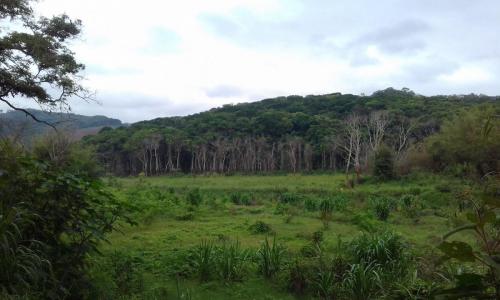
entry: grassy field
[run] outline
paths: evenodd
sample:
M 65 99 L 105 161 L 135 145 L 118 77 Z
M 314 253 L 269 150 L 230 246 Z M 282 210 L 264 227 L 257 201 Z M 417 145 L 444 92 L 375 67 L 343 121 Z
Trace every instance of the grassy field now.
M 111 191 L 133 211 L 132 219 L 138 223 L 134 226 L 125 225 L 122 230 L 109 236 L 110 243 L 100 247 L 103 255 L 90 258 L 92 269 L 91 276 L 95 285 L 95 292 L 102 298 L 108 298 L 167 299 L 306 299 L 316 295 L 309 293 L 298 297 L 287 289 L 286 270 L 270 279 L 260 275 L 255 264 L 249 263 L 244 272 L 244 278 L 230 282 L 214 279 L 200 281 L 193 273 L 193 266 L 189 263 L 192 252 L 203 241 L 212 241 L 216 244 L 237 240 L 243 248 L 255 254 L 267 236 L 285 246 L 287 259 L 301 256 L 317 232 L 322 232 L 323 240 L 321 246 L 325 254 L 333 256 L 344 251 L 351 241 L 363 233 L 383 230 L 394 232 L 403 237 L 408 249 L 416 257 L 433 257 L 441 236 L 453 227 L 460 225 L 464 218 L 457 211 L 456 195 L 466 184 L 455 179 L 426 174 L 417 174 L 409 178 L 383 183 L 377 183 L 369 178 L 352 190 L 344 186 L 344 175 L 226 176 L 170 177 L 107 179 Z M 334 199 L 332 214 L 320 219 L 322 209 L 318 206 L 322 199 Z M 381 199 L 389 199 L 388 217 L 385 221 L 377 207 Z M 255 225 L 256 221 L 269 227 L 261 230 Z

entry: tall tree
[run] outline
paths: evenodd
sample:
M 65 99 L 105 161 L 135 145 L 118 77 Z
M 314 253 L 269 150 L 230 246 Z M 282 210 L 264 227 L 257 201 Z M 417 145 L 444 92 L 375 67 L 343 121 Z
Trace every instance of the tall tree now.
M 75 97 L 89 99 L 89 93 L 80 83 L 81 78 L 78 73 L 84 69 L 83 65 L 77 62 L 72 51 L 68 47 L 68 42 L 78 36 L 80 32 L 81 24 L 79 20 L 71 20 L 66 14 L 49 18 L 44 17 L 36 18 L 31 7 L 32 0 L 2 0 L 0 4 L 0 21 L 3 25 L 0 29 L 0 100 L 12 109 L 22 111 L 35 120 L 52 125 L 39 119 L 30 112 L 14 104 L 14 99 L 21 99 L 28 104 L 37 104 L 45 110 L 69 109 L 68 99 Z

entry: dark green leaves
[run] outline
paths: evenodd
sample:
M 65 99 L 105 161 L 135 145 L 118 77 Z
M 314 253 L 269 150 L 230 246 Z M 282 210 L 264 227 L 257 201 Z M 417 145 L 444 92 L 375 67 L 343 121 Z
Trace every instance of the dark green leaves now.
M 476 258 L 473 251 L 472 247 L 468 244 L 464 242 L 455 241 L 449 242 L 445 241 L 437 247 L 449 258 L 454 258 L 466 262 L 473 262 Z

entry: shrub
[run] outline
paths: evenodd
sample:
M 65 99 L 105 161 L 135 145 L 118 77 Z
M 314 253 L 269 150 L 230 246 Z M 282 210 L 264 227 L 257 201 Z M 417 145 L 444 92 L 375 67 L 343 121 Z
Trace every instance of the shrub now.
M 374 168 L 373 173 L 376 178 L 380 180 L 388 180 L 394 178 L 394 162 L 393 155 L 390 149 L 386 146 L 380 146 L 375 154 L 374 163 Z
M 260 248 L 257 252 L 258 267 L 259 271 L 262 275 L 267 278 L 271 278 L 281 270 L 284 264 L 286 250 L 285 246 L 277 242 L 275 236 L 271 245 L 267 237 L 266 237 L 265 241 L 262 243 Z
M 186 196 L 186 199 L 189 204 L 193 206 L 199 206 L 201 203 L 203 199 L 202 195 L 199 189 L 197 188 L 189 191 Z
M 254 224 L 250 225 L 249 229 L 251 233 L 258 234 L 271 233 L 272 231 L 272 229 L 270 225 L 262 221 L 256 221 Z

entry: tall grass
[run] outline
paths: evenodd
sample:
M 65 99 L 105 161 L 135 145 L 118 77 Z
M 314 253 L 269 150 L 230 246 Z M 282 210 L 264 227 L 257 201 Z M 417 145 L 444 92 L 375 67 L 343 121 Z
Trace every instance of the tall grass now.
M 192 263 L 201 282 L 206 281 L 210 279 L 212 274 L 215 263 L 215 254 L 213 242 L 205 240 L 203 240 L 193 251 Z
M 275 236 L 271 245 L 267 237 L 266 237 L 265 241 L 262 243 L 260 248 L 257 252 L 258 265 L 260 273 L 267 278 L 271 278 L 282 269 L 284 263 L 286 251 L 286 247 L 283 245 L 277 242 Z
M 222 246 L 217 248 L 215 252 L 215 264 L 218 275 L 223 279 L 227 281 L 234 281 L 241 280 L 246 270 L 246 264 L 249 260 L 251 256 L 249 249 L 242 249 L 239 241 L 234 242 L 230 242 L 224 241 Z

